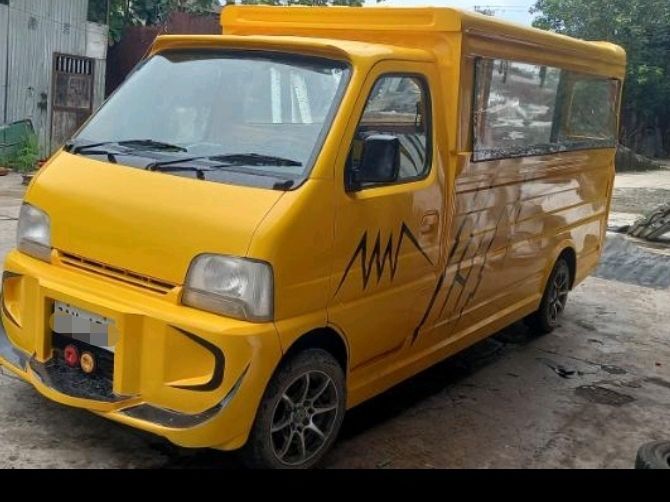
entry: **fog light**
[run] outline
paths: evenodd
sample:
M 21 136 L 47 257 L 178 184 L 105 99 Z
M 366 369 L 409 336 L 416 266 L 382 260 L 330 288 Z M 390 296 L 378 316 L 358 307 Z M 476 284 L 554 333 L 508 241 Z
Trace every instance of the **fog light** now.
M 82 371 L 86 374 L 91 374 L 95 371 L 96 367 L 96 361 L 94 355 L 90 352 L 83 352 L 80 358 L 80 364 Z
M 64 358 L 66 365 L 72 368 L 78 367 L 80 362 L 80 356 L 78 348 L 74 345 L 67 345 L 64 350 Z

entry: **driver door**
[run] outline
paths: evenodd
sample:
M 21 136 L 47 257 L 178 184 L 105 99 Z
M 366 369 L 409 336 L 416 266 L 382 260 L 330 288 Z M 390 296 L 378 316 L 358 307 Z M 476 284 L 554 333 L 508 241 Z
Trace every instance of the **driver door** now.
M 367 369 L 373 377 L 377 363 L 385 364 L 407 352 L 432 296 L 440 264 L 444 217 L 444 200 L 440 172 L 441 167 L 432 151 L 437 139 L 433 118 L 435 110 L 431 95 L 436 78 L 430 65 L 400 62 L 389 62 L 377 65 L 368 78 L 349 128 L 346 160 L 338 173 L 342 178 L 341 188 L 336 195 L 335 254 L 329 321 L 345 334 L 350 346 L 350 365 L 352 372 Z M 400 145 L 400 166 L 395 180 L 352 187 L 348 184 L 353 172 L 360 167 L 366 138 L 371 136 L 397 138 Z

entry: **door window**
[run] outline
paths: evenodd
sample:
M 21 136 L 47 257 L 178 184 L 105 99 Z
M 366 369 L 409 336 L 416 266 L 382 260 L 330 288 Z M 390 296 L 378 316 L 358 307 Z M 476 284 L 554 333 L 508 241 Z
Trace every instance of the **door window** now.
M 398 139 L 400 148 L 400 165 L 396 182 L 400 183 L 421 179 L 428 174 L 431 160 L 430 109 L 430 99 L 427 85 L 422 78 L 415 76 L 394 75 L 381 76 L 374 86 L 355 134 L 347 166 L 348 170 L 356 170 L 360 164 L 366 138 L 377 135 L 390 136 Z

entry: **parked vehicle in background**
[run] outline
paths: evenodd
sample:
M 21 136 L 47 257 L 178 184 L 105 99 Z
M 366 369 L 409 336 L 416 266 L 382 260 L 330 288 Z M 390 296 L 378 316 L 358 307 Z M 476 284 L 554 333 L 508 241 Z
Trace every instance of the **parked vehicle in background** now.
M 17 157 L 20 151 L 35 133 L 31 120 L 23 120 L 7 124 L 0 124 L 0 163 L 8 163 Z
M 111 99 L 39 173 L 28 190 L 20 218 L 17 249 L 8 255 L 3 280 L 1 362 L 50 398 L 165 437 L 182 446 L 241 450 L 248 465 L 298 469 L 316 465 L 333 443 L 347 410 L 524 317 L 541 333 L 556 328 L 570 290 L 596 268 L 603 246 L 614 177 L 614 157 L 626 53 L 612 44 L 584 42 L 451 9 L 373 9 L 228 7 L 223 10 L 224 36 L 160 36 L 146 60 Z

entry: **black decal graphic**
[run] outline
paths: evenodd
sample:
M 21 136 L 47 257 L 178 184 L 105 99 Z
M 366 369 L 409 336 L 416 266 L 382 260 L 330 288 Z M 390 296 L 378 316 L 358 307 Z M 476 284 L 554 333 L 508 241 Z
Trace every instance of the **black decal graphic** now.
M 472 234 L 457 264 L 456 276 L 454 280 L 451 284 L 439 312 L 440 318 L 443 314 L 448 304 L 455 287 L 457 284 L 461 286 L 461 294 L 467 283 L 473 268 L 469 267 L 467 275 L 463 277 L 461 272 L 461 267 L 473 242 Z M 477 256 L 479 251 L 479 247 L 476 248 L 474 256 Z M 454 250 L 459 246 L 456 242 Z M 445 267 L 445 276 L 447 271 Z M 480 245 L 481 247 L 481 240 Z
M 222 350 L 215 345 L 208 341 L 173 325 L 173 329 L 174 329 L 202 347 L 208 350 L 214 356 L 215 364 L 212 376 L 209 382 L 199 385 L 172 386 L 173 388 L 205 392 L 218 389 L 221 385 L 223 381 L 224 374 L 225 358 Z
M 448 268 L 451 264 L 455 254 L 461 243 L 467 239 L 464 251 L 459 260 L 454 278 L 450 285 L 440 309 L 439 316 L 443 316 L 456 285 L 460 286 L 460 291 L 454 306 L 458 307 L 462 299 L 466 298 L 459 310 L 456 326 L 461 319 L 467 307 L 474 299 L 483 281 L 489 255 L 493 249 L 493 245 L 504 217 L 508 212 L 504 208 L 498 216 L 493 234 L 487 244 L 484 244 L 486 240 L 482 235 L 474 256 L 478 256 L 484 249 L 484 256 L 478 272 L 473 274 L 473 266 L 470 266 L 467 275 L 463 276 L 461 266 L 474 240 L 474 236 L 471 232 L 464 237 L 463 233 L 467 222 L 472 220 L 470 216 L 464 219 L 459 228 L 443 271 L 440 275 L 434 292 L 430 300 L 425 313 L 420 322 L 414 331 L 411 344 L 415 344 L 421 331 L 428 319 L 446 282 Z M 469 283 L 471 276 L 475 277 L 473 289 L 464 297 L 465 290 Z M 519 205 L 512 221 L 517 222 L 521 212 L 521 205 Z M 479 190 L 473 196 L 475 201 L 484 190 Z M 521 198 L 521 191 L 518 196 L 514 204 L 520 204 Z M 494 198 L 494 191 L 489 192 L 489 198 Z M 489 188 L 494 188 L 496 179 L 494 179 Z M 506 253 L 510 250 L 506 247 Z
M 373 270 L 376 270 L 377 280 L 378 284 L 381 279 L 385 270 L 387 262 L 389 266 L 391 280 L 393 280 L 397 272 L 401 247 L 406 237 L 429 263 L 433 265 L 432 261 L 422 248 L 418 241 L 407 225 L 403 223 L 401 229 L 400 236 L 394 248 L 393 243 L 394 239 L 393 234 L 390 235 L 383 254 L 381 250 L 381 231 L 378 232 L 372 252 L 368 259 L 368 232 L 364 233 L 360 242 L 346 268 L 341 280 L 335 293 L 336 296 L 344 284 L 356 260 L 360 258 L 363 278 L 363 289 L 365 290 L 368 286 Z
M 479 275 L 477 280 L 475 286 L 464 303 L 459 314 L 459 322 L 467 306 L 471 303 L 478 291 L 482 283 L 484 276 L 486 266 L 488 262 L 488 258 L 491 251 L 498 232 L 499 227 L 505 213 L 505 211 L 501 211 L 497 221 L 495 229 L 484 254 L 484 258 L 479 271 Z
M 440 276 L 433 294 L 430 300 L 428 307 L 421 320 L 419 324 L 415 329 L 413 333 L 412 344 L 416 341 L 424 324 L 426 323 L 436 301 L 439 293 L 441 290 L 445 279 L 445 275 L 443 272 Z
M 412 340 L 412 344 L 414 344 L 418 338 L 421 330 L 427 321 L 430 314 L 434 306 L 438 296 L 441 291 L 446 279 L 446 270 L 449 264 L 452 260 L 455 254 L 467 221 L 465 218 L 459 228 L 453 247 L 451 248 L 449 256 L 445 265 L 445 270 L 440 275 L 438 279 L 437 284 L 426 311 L 423 316 L 419 324 L 414 331 Z

